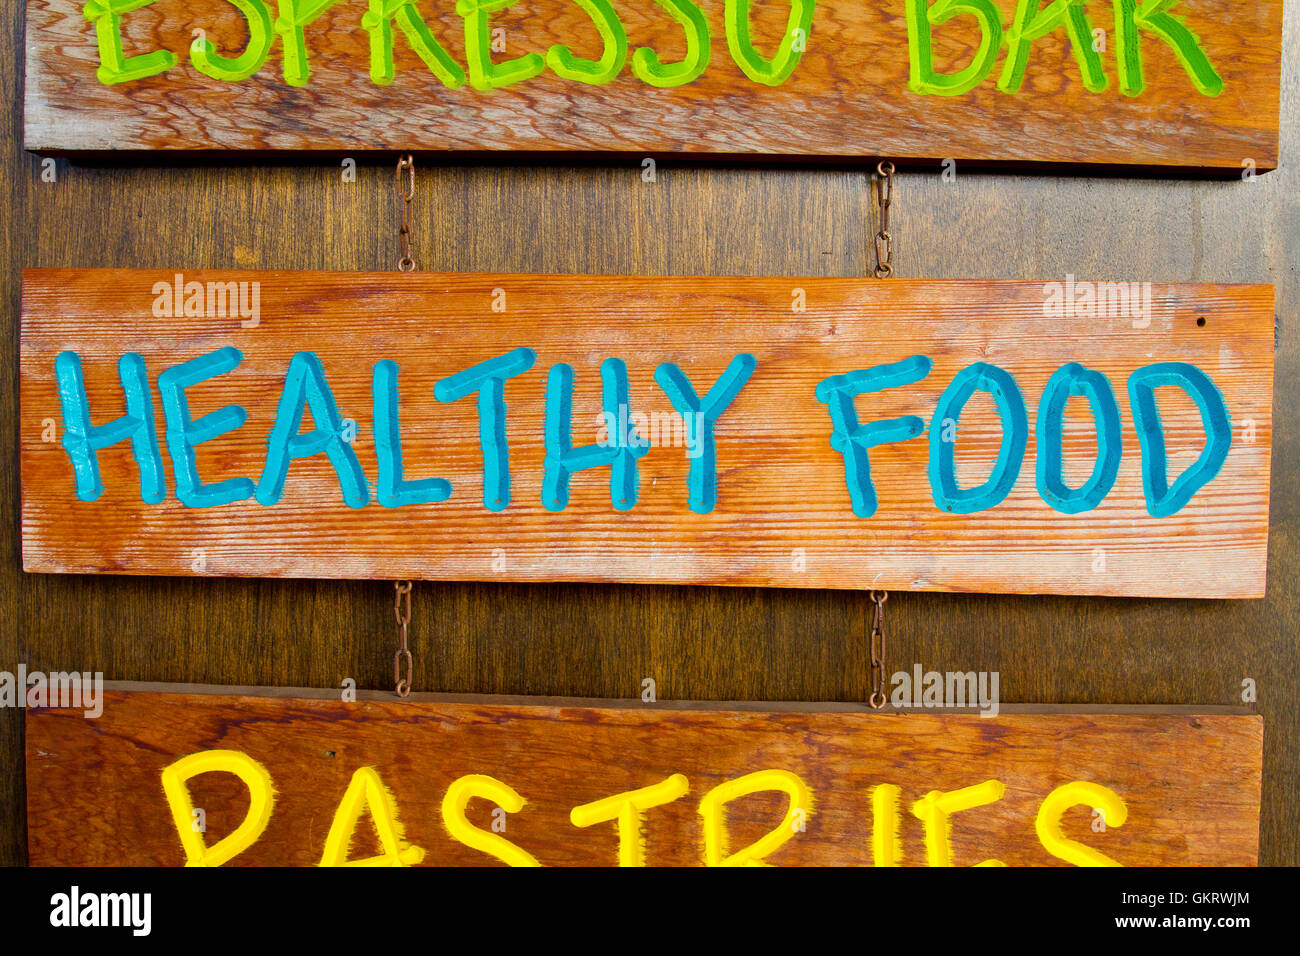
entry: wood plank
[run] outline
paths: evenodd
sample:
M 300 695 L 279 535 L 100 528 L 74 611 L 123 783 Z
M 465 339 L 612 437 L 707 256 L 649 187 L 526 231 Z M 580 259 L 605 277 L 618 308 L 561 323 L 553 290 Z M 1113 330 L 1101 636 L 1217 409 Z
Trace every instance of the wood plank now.
M 163 792 L 163 770 L 194 754 L 233 750 L 263 768 L 275 790 L 265 828 L 229 861 L 232 865 L 314 865 L 320 861 L 345 794 L 362 768 L 371 768 L 390 796 L 408 855 L 407 861 L 457 866 L 496 863 L 495 856 L 466 844 L 460 826 L 447 827 L 445 800 L 455 781 L 482 774 L 512 788 L 526 803 L 494 814 L 494 800 L 479 796 L 469 804 L 464 820 L 481 830 L 505 820 L 500 836 L 542 865 L 612 865 L 620 859 L 620 833 L 614 821 L 575 826 L 572 809 L 673 779 L 678 788 L 644 811 L 639 863 L 690 866 L 736 853 L 774 828 L 784 839 L 765 858 L 777 865 L 866 865 L 895 858 L 909 865 L 973 865 L 993 858 L 1007 864 L 1254 865 L 1257 855 L 1262 719 L 1244 714 L 1136 712 L 972 715 L 931 712 L 888 715 L 807 705 L 683 708 L 671 703 L 556 701 L 529 706 L 483 698 L 339 701 L 337 693 L 293 697 L 211 688 L 200 694 L 120 689 L 104 690 L 101 715 L 91 720 L 72 709 L 26 710 L 29 852 L 35 865 L 179 865 L 187 859 L 172 814 L 202 809 L 207 828 L 193 858 L 212 848 L 243 821 L 254 793 L 229 772 L 203 772 L 186 780 L 188 804 Z M 776 771 L 794 789 L 795 816 L 784 793 L 756 790 L 721 807 L 724 838 L 704 835 L 713 788 L 751 774 L 754 787 L 776 785 Z M 967 797 L 987 801 L 950 814 L 947 840 L 939 818 L 924 819 L 924 797 L 971 787 Z M 348 859 L 382 853 L 363 807 Z M 1074 857 L 1042 829 L 1102 854 L 1091 861 Z M 898 845 L 872 843 L 878 825 L 892 831 L 889 806 L 896 807 Z M 1052 793 L 1084 795 L 1084 804 L 1052 809 Z M 1093 801 L 1107 801 L 1107 825 L 1099 828 Z
M 591 16 L 569 0 L 536 0 L 486 14 L 484 30 L 504 48 L 488 54 L 497 64 L 522 57 L 542 65 L 542 73 L 491 90 L 473 77 L 469 22 L 451 2 L 397 5 L 423 18 L 432 37 L 468 81 L 450 89 L 425 65 L 400 26 L 393 28 L 393 79 L 385 85 L 372 80 L 371 39 L 363 0 L 336 1 L 302 30 L 305 70 L 300 79 L 277 31 L 261 64 L 244 13 L 224 0 L 160 0 L 119 15 L 115 35 L 105 2 L 87 6 L 74 0 L 27 0 L 26 147 L 43 151 L 146 150 L 569 152 L 798 156 L 1002 163 L 1102 164 L 1230 170 L 1273 168 L 1277 162 L 1282 1 L 1179 0 L 1169 12 L 1186 56 L 1147 22 L 1126 20 L 1120 1 L 1080 4 L 1082 30 L 1072 41 L 1064 20 L 1023 49 L 1023 79 L 1014 81 L 1018 34 L 1040 32 L 1047 21 L 1017 29 L 1017 0 L 993 0 L 1000 34 L 976 86 L 952 96 L 918 91 L 920 28 L 909 33 L 908 2 L 809 1 L 811 23 L 792 71 L 761 78 L 800 23 L 788 2 L 753 0 L 748 23 L 756 58 L 738 55 L 739 14 L 729 29 L 723 0 L 679 4 L 708 24 L 707 64 L 695 79 L 676 87 L 649 86 L 633 68 L 641 49 L 654 50 L 666 65 L 688 56 L 686 32 L 661 4 L 617 0 L 610 7 L 627 38 L 627 63 L 600 84 L 564 77 L 542 56 L 562 44 L 580 58 L 599 59 L 606 48 Z M 934 70 L 954 74 L 975 58 L 985 29 L 970 15 L 930 27 Z M 255 73 L 242 80 L 221 79 L 196 67 L 195 36 L 209 41 L 215 54 L 232 58 L 250 46 Z M 174 64 L 160 73 L 122 80 L 148 70 L 157 54 Z M 266 0 L 244 0 L 271 21 L 277 8 Z M 120 34 L 124 59 L 115 74 L 112 39 Z M 1072 51 L 1083 50 L 1091 80 Z M 97 24 L 109 53 L 98 50 Z M 90 21 L 82 9 L 105 14 Z
M 592 581 L 1172 596 L 1260 597 L 1265 583 L 1271 434 L 1273 319 L 1271 286 L 1153 285 L 1146 317 L 1064 318 L 1051 314 L 1049 283 L 312 273 L 185 273 L 180 284 L 242 283 L 260 299 L 256 325 L 235 315 L 155 317 L 176 274 L 153 271 L 31 270 L 25 273 L 22 319 L 23 567 L 35 572 Z M 1025 427 L 1034 433 L 1047 381 L 1072 361 L 1097 369 L 1113 386 L 1121 436 L 1115 484 L 1092 510 L 1063 514 L 1037 490 L 1038 436 L 1034 434 L 1005 501 L 967 514 L 944 498 L 928 471 L 952 439 L 955 480 L 964 491 L 989 482 L 1000 449 L 1014 445 L 990 396 L 978 393 L 955 421 L 937 408 L 956 377 L 981 361 L 1003 368 L 1025 398 Z M 1160 518 L 1144 485 L 1140 442 L 1127 387 L 1136 369 L 1174 361 L 1201 371 L 1224 402 L 1232 439 L 1216 475 L 1175 512 Z M 166 498 L 147 505 L 133 446 L 126 440 L 96 453 L 103 494 L 75 480 L 55 359 L 66 350 L 79 354 L 91 421 L 101 426 L 125 407 L 118 362 L 128 352 L 144 356 Z M 630 484 L 613 491 L 609 466 L 571 473 L 566 506 L 548 482 L 546 440 L 548 379 L 562 362 L 572 366 L 572 446 L 601 442 L 602 364 L 612 357 L 626 362 L 629 412 L 647 416 L 637 433 L 650 442 Z M 278 501 L 270 439 L 294 354 L 316 354 L 341 420 L 356 423 L 352 443 L 366 507 L 347 505 L 340 475 L 325 454 L 290 461 Z M 186 391 L 191 420 L 234 403 L 246 410 L 247 422 L 197 448 L 195 468 L 205 485 L 246 477 L 259 496 L 208 506 L 181 504 L 176 460 L 157 386 L 164 369 L 231 347 L 243 354 L 239 368 Z M 908 361 L 919 355 L 933 363 L 927 376 L 856 399 L 861 424 L 913 415 L 926 434 L 869 449 L 876 511 L 853 499 L 845 457 L 831 445 L 832 421 L 817 385 L 855 370 Z M 712 510 L 689 489 L 694 461 L 708 461 L 707 440 L 691 446 L 657 373 L 672 362 L 703 396 L 746 353 L 755 369 L 714 424 L 716 495 Z M 434 383 L 520 347 L 534 350 L 535 364 L 503 385 L 509 483 L 488 474 L 475 398 L 439 401 Z M 400 363 L 400 444 L 405 478 L 449 480 L 449 500 L 380 507 L 372 366 L 385 359 Z M 1157 403 L 1172 485 L 1211 445 L 1201 411 L 1182 388 L 1162 386 Z M 1086 400 L 1073 398 L 1062 413 L 1063 480 L 1070 489 L 1085 484 L 1098 457 L 1098 429 Z
M 1162 716 L 1249 715 L 1258 713 L 1252 705 L 999 703 L 999 714 L 1030 715 L 1158 715 Z M 177 682 L 103 680 L 102 687 L 108 691 L 217 696 L 252 696 L 271 699 L 339 700 L 339 692 L 333 689 L 287 686 L 221 685 Z M 414 691 L 404 701 L 415 703 L 458 704 L 535 707 L 575 707 L 593 709 L 646 709 L 641 698 L 609 699 L 557 695 L 448 693 Z M 720 700 L 675 700 L 660 702 L 673 710 L 741 711 L 758 713 L 815 711 L 820 714 L 853 713 L 925 713 L 926 706 L 888 702 L 886 711 L 871 710 L 858 701 L 762 701 L 738 699 Z M 391 691 L 355 689 L 355 700 L 386 702 L 394 700 Z M 944 706 L 945 714 L 979 714 L 982 708 L 974 704 L 967 706 Z

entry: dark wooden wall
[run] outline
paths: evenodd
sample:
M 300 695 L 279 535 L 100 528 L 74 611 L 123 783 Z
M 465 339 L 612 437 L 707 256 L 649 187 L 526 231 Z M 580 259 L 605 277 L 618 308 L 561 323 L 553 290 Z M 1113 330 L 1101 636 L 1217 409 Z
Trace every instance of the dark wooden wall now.
M 889 604 L 889 668 L 998 670 L 1005 702 L 1239 704 L 1243 678 L 1256 680 L 1266 721 L 1261 863 L 1300 863 L 1300 677 L 1298 673 L 1300 517 L 1300 429 L 1291 411 L 1300 399 L 1296 243 L 1300 236 L 1300 136 L 1294 119 L 1300 92 L 1296 60 L 1284 59 L 1282 166 L 1252 183 L 982 174 L 959 167 L 953 182 L 933 170 L 902 171 L 896 193 L 897 270 L 908 277 L 1085 278 L 1276 283 L 1279 317 L 1268 599 L 1239 602 L 895 594 Z M 102 670 L 109 679 L 315 686 L 391 687 L 391 584 L 25 576 L 20 569 L 16 423 L 19 273 L 22 266 L 196 267 L 358 270 L 395 266 L 398 222 L 391 165 L 361 163 L 355 183 L 344 183 L 340 166 L 268 164 L 107 167 L 57 161 L 57 183 L 41 182 L 41 160 L 21 150 L 22 3 L 6 4 L 0 63 L 4 99 L 0 232 L 0 330 L 0 669 Z M 866 596 L 850 593 L 645 587 L 416 584 L 413 639 L 417 689 L 634 698 L 646 676 L 657 680 L 660 698 L 825 700 L 862 699 L 867 689 Z M 740 275 L 866 275 L 871 267 L 872 205 L 863 170 L 659 166 L 656 183 L 643 182 L 639 156 L 588 166 L 420 166 L 415 247 L 422 270 Z M 0 711 L 0 863 L 26 860 L 21 711 Z M 1300 2 L 1288 2 L 1284 50 L 1300 50 Z

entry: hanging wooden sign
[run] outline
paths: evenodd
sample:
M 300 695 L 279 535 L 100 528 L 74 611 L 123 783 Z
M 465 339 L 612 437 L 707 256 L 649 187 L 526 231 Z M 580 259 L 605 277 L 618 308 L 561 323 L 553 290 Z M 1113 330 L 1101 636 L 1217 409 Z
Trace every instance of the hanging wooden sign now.
M 1053 0 L 747 0 L 135 0 L 27 0 L 26 146 L 44 151 L 141 150 L 584 152 L 841 157 L 1199 168 L 1255 172 L 1277 164 L 1282 0 Z
M 343 704 L 334 692 L 199 688 L 162 693 L 121 684 L 104 692 L 102 716 L 89 720 L 76 710 L 26 711 L 28 852 L 32 865 L 415 865 L 744 865 L 1255 865 L 1257 857 L 1262 741 L 1262 718 L 1238 713 L 1143 708 L 1058 712 L 873 714 L 853 705 L 695 704 L 518 700 L 417 695 L 403 703 L 374 694 Z
M 27 571 L 535 581 L 563 580 L 1249 598 L 1264 594 L 1268 517 L 1274 319 L 1272 287 L 1066 282 L 675 278 L 573 276 L 31 270 L 24 273 L 21 330 L 21 447 L 23 558 Z

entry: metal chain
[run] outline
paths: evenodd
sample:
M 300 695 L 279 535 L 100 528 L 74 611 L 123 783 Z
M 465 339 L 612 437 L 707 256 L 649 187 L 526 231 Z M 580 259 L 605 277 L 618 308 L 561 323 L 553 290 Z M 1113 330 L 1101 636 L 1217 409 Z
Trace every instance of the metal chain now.
M 394 583 L 395 589 L 394 609 L 397 624 L 398 646 L 394 656 L 394 669 L 395 691 L 398 696 L 404 698 L 411 693 L 413 661 L 408 644 L 408 630 L 411 617 L 411 599 L 412 583 L 408 581 L 399 581 Z
M 396 581 L 394 585 L 394 611 L 397 627 L 398 645 L 394 655 L 394 673 L 395 693 L 402 698 L 409 696 L 412 684 L 413 660 L 408 641 L 411 615 L 411 603 L 412 581 Z M 413 154 L 405 153 L 399 157 L 396 169 L 396 185 L 400 209 L 400 225 L 399 236 L 401 255 L 398 264 L 399 271 L 410 272 L 415 270 L 416 265 L 412 252 L 412 216 L 415 187 L 415 167 Z
M 893 183 L 895 168 L 891 161 L 881 161 L 877 167 L 877 178 L 875 184 L 876 194 L 880 211 L 880 227 L 875 236 L 875 250 L 877 262 L 874 275 L 878 278 L 887 278 L 893 275 L 893 239 L 890 229 L 890 210 L 892 201 Z
M 396 581 L 394 585 L 394 608 L 398 637 L 398 646 L 394 655 L 394 671 L 395 693 L 402 698 L 409 696 L 412 687 L 413 661 L 408 642 L 411 613 L 412 581 Z M 399 235 L 401 254 L 398 264 L 399 271 L 410 272 L 415 270 L 416 263 L 412 254 L 412 217 L 415 188 L 415 167 L 413 155 L 407 152 L 399 157 L 396 169 L 396 184 L 400 207 L 400 228 Z
M 881 279 L 893 276 L 893 238 L 890 227 L 895 167 L 891 161 L 880 161 L 877 166 L 875 188 L 879 212 L 879 228 L 874 238 L 876 261 L 875 276 Z M 886 705 L 884 669 L 886 642 L 884 606 L 888 598 L 888 591 L 872 589 L 869 593 L 873 608 L 869 637 L 870 669 L 869 675 L 870 691 L 868 702 L 871 708 L 878 710 Z
M 869 639 L 870 649 L 870 684 L 871 690 L 868 702 L 871 707 L 878 710 L 884 707 L 887 699 L 884 690 L 884 665 L 886 640 L 884 606 L 888 598 L 888 592 L 871 589 L 869 598 L 874 606 Z
M 411 240 L 412 230 L 412 211 L 415 188 L 415 167 L 413 155 L 408 152 L 399 158 L 396 171 L 396 180 L 401 212 L 400 241 L 402 254 L 398 264 L 398 269 L 403 272 L 415 271 L 416 265 L 412 252 Z M 407 175 L 405 184 L 403 180 L 404 171 Z

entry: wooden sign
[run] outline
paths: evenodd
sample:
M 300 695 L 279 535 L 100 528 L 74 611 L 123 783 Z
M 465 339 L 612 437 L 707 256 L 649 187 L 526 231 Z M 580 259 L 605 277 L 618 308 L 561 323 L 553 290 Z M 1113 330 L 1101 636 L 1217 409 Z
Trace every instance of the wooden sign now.
M 148 150 L 559 152 L 842 158 L 1181 167 L 1253 173 L 1277 165 L 1282 0 L 878 0 L 304 0 L 27 0 L 26 147 L 41 151 Z
M 87 719 L 78 710 L 28 710 L 26 724 L 29 854 L 32 865 L 479 865 L 1045 865 L 1204 866 L 1256 864 L 1261 774 L 1262 718 L 1238 713 L 1138 708 L 1061 712 L 874 714 L 852 705 L 690 704 L 452 698 L 433 695 L 340 702 L 336 692 L 195 688 L 161 694 L 120 685 L 104 692 L 102 717 Z
M 33 270 L 24 273 L 21 344 L 21 459 L 24 568 L 39 572 L 625 582 L 1213 597 L 1263 596 L 1267 546 L 1274 320 L 1272 287 L 1065 282 L 674 278 L 571 276 Z

